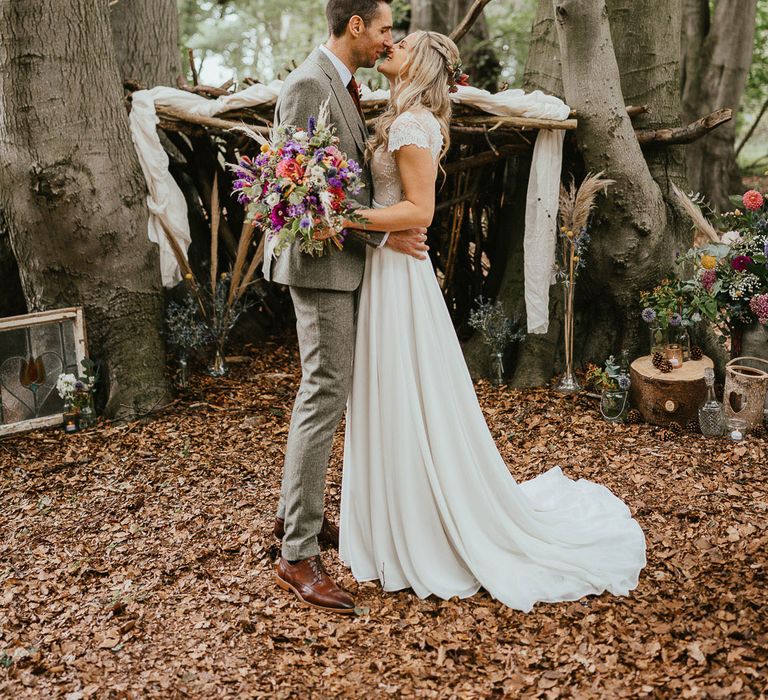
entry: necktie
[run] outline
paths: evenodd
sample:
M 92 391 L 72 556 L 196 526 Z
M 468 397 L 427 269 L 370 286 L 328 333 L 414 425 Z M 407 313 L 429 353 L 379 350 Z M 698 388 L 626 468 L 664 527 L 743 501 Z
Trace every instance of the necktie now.
M 347 90 L 352 98 L 354 103 L 361 118 L 365 123 L 365 119 L 361 107 L 358 85 L 352 76 L 347 86 Z

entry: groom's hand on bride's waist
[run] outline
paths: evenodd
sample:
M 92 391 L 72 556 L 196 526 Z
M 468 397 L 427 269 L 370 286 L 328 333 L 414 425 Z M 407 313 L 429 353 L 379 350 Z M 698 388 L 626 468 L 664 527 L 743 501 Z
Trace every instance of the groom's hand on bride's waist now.
M 397 252 L 409 255 L 420 260 L 426 260 L 429 248 L 427 245 L 427 228 L 413 228 L 405 230 L 390 232 L 386 240 L 385 245 Z

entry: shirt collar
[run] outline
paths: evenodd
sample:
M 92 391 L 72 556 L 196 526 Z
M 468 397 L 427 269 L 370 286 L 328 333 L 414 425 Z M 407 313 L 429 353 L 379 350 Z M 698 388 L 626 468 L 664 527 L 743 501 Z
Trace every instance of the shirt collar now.
M 340 77 L 342 82 L 346 87 L 349 83 L 353 75 L 349 69 L 340 58 L 339 58 L 329 49 L 325 45 L 321 45 L 319 48 L 321 49 L 334 65 Z

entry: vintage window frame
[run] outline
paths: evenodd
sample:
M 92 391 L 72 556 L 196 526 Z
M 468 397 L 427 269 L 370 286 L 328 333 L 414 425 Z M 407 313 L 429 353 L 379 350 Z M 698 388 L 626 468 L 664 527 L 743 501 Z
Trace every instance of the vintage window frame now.
M 72 320 L 74 324 L 75 355 L 79 374 L 82 360 L 87 359 L 87 338 L 85 324 L 84 312 L 82 307 L 69 307 L 61 309 L 56 309 L 9 317 L 0 318 L 0 332 L 20 328 L 29 328 L 62 321 Z M 0 424 L 0 436 L 42 428 L 57 426 L 63 423 L 63 413 L 56 413 L 50 415 L 33 418 L 6 424 Z

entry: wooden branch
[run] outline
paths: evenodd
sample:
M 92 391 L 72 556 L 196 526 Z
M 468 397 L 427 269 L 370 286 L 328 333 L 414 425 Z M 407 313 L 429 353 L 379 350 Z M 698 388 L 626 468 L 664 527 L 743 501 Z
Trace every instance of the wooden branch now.
M 669 145 L 690 143 L 704 136 L 714 129 L 732 118 L 732 109 L 726 108 L 712 113 L 683 127 L 649 130 L 635 130 L 638 141 L 641 145 L 656 144 Z
M 526 153 L 530 150 L 527 146 L 521 145 L 503 145 L 498 148 L 496 152 L 490 150 L 485 152 L 447 163 L 444 168 L 446 175 L 448 175 L 484 166 L 499 160 L 522 153 Z
M 192 74 L 193 81 L 193 85 L 197 87 L 199 80 L 199 75 L 195 63 L 193 49 L 188 48 L 188 54 L 189 62 Z
M 489 127 L 489 130 L 494 130 L 501 127 L 505 127 L 515 129 L 543 129 L 566 130 L 573 130 L 577 128 L 577 120 L 573 119 L 561 120 L 488 115 L 486 116 L 476 116 L 458 117 L 453 122 L 460 126 L 485 125 Z
M 746 142 L 752 137 L 762 118 L 768 109 L 768 99 L 767 97 L 753 123 L 739 144 L 735 151 L 735 158 L 738 158 L 739 155 Z
M 459 23 L 449 36 L 457 45 L 471 28 L 479 17 L 483 10 L 490 0 L 475 0 L 475 1 L 463 19 Z
M 648 105 L 644 105 L 636 106 L 628 105 L 626 108 L 628 116 L 631 118 L 638 116 L 641 114 L 648 113 L 650 110 Z
M 242 122 L 238 122 L 192 114 L 178 109 L 159 105 L 155 107 L 158 116 L 207 127 L 228 131 L 236 127 L 242 126 Z M 266 127 L 249 125 L 249 128 L 267 137 L 270 130 Z

